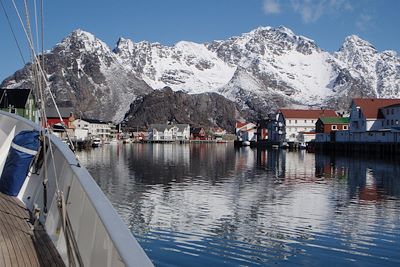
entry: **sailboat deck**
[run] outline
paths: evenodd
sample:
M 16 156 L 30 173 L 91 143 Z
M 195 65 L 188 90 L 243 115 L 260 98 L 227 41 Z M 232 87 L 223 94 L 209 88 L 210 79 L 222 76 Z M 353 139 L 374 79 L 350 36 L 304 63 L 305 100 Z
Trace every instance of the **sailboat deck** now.
M 16 198 L 0 193 L 0 266 L 65 266 L 55 247 L 44 230 L 32 230 L 32 226 L 29 222 L 29 212 L 21 201 Z

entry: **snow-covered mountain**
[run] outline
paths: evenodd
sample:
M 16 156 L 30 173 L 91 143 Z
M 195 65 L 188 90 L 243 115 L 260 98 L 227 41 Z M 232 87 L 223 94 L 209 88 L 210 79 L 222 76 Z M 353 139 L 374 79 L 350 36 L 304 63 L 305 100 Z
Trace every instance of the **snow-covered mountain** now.
M 158 43 L 141 42 L 135 43 L 128 39 L 120 38 L 114 51 L 122 60 L 127 67 L 140 76 L 154 89 L 160 89 L 166 86 L 172 86 L 175 91 L 181 90 L 190 93 L 195 93 L 213 91 L 217 88 L 221 87 L 229 82 L 235 72 L 236 66 L 225 63 L 222 59 L 218 58 L 217 54 L 207 49 L 206 45 L 183 41 L 179 42 L 171 47 L 163 46 Z
M 153 90 L 142 80 L 124 66 L 122 60 L 103 42 L 89 33 L 78 29 L 73 32 L 54 47 L 51 51 L 47 51 L 44 56 L 45 60 L 45 70 L 48 76 L 49 86 L 60 106 L 72 106 L 78 111 L 82 112 L 84 116 L 106 120 L 121 121 L 128 110 L 131 103 L 140 95 L 148 93 Z M 3 81 L 2 87 L 15 88 L 33 88 L 31 65 L 27 64 L 23 69 L 16 72 L 15 74 Z
M 346 110 L 352 97 L 400 97 L 400 59 L 394 51 L 378 52 L 370 43 L 355 36 L 347 37 L 338 52 L 330 53 L 323 50 L 311 39 L 294 34 L 290 29 L 283 27 L 261 27 L 236 37 L 204 44 L 182 41 L 171 47 L 144 41 L 136 43 L 128 39 L 120 38 L 113 50 L 89 33 L 79 30 L 75 31 L 54 48 L 46 54 L 47 68 L 50 78 L 52 90 L 56 92 L 59 101 L 73 98 L 72 103 L 80 108 L 86 108 L 89 113 L 98 109 L 104 117 L 121 120 L 136 96 L 146 94 L 153 89 L 160 89 L 167 86 L 176 91 L 182 90 L 188 93 L 197 93 L 216 92 L 239 104 L 240 108 L 248 110 L 255 118 L 279 107 L 296 105 L 311 106 L 327 106 Z M 7 87 L 17 86 L 28 81 L 29 77 L 18 72 L 1 84 Z

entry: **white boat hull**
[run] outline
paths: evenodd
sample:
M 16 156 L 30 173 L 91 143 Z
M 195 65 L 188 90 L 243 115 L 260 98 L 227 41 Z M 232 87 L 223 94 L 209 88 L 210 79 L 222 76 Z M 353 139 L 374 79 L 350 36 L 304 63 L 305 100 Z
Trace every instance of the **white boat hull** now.
M 18 196 L 31 212 L 36 205 L 41 211 L 40 220 L 65 263 L 69 265 L 65 238 L 61 226 L 61 217 L 58 208 L 56 194 L 57 189 L 56 178 L 58 183 L 58 189 L 63 192 L 66 204 L 66 208 L 74 238 L 77 244 L 78 250 L 84 266 L 153 266 L 150 260 L 121 219 L 86 169 L 80 165 L 75 156 L 69 148 L 55 136 L 50 135 L 54 156 L 52 158 L 49 150 L 47 154 L 47 171 L 49 179 L 47 189 L 47 202 L 48 214 L 44 215 L 43 181 L 44 167 L 36 174 L 29 175 L 24 184 Z M 0 111 L 0 173 L 2 172 L 13 137 L 22 130 L 28 130 L 37 129 L 37 125 L 21 117 Z

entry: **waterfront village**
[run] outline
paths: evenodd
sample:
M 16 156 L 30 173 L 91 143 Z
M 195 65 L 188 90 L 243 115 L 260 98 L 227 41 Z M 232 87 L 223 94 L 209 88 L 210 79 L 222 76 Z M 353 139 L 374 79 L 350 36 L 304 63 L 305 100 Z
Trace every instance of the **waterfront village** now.
M 347 111 L 338 112 L 330 109 L 280 109 L 275 113 L 267 115 L 265 119 L 255 122 L 237 121 L 235 128 L 235 133 L 229 133 L 220 127 L 206 128 L 171 122 L 152 124 L 147 127 L 139 126 L 135 128 L 122 127 L 109 122 L 75 116 L 72 108 L 47 109 L 47 122 L 53 130 L 54 134 L 63 139 L 68 135 L 75 143 L 82 147 L 100 145 L 104 143 L 120 141 L 124 143 L 133 142 L 208 142 L 225 143 L 234 140 L 235 145 L 240 146 L 288 148 L 328 149 L 380 151 L 396 153 L 400 151 L 397 145 L 400 141 L 400 99 L 355 98 Z M 34 121 L 34 109 L 33 100 L 28 90 L 13 89 L 8 92 L 0 92 L 5 96 L 1 103 L 0 109 L 21 115 Z

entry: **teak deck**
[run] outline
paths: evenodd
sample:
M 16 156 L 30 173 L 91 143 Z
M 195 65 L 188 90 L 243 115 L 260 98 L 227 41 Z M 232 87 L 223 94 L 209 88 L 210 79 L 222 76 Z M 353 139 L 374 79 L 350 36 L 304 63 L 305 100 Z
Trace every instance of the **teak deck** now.
M 55 247 L 44 230 L 32 230 L 32 226 L 29 222 L 29 213 L 22 202 L 16 198 L 0 193 L 0 266 L 19 266 L 65 266 Z

